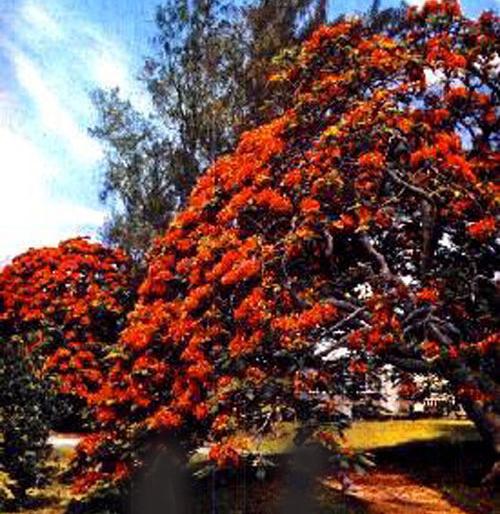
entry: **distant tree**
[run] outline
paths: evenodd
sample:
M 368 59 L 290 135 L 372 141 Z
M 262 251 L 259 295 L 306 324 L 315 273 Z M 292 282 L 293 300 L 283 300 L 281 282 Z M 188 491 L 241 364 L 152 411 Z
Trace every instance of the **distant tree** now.
M 247 122 L 243 128 L 247 129 L 253 127 L 283 112 L 287 98 L 281 99 L 269 86 L 268 78 L 272 67 L 270 65 L 274 60 L 282 56 L 287 58 L 287 52 L 291 54 L 305 38 L 318 26 L 326 22 L 327 16 L 327 0 L 289 0 L 284 2 L 279 0 L 262 0 L 246 8 L 244 13 L 247 30 L 249 34 L 248 51 L 248 59 L 244 86 L 247 112 Z M 235 134 L 240 135 L 241 131 Z
M 105 91 L 99 90 L 92 95 L 99 115 L 98 125 L 91 130 L 92 135 L 105 143 L 106 152 L 104 181 L 101 196 L 102 201 L 110 203 L 113 209 L 111 219 L 106 222 L 104 229 L 104 239 L 111 243 L 118 243 L 136 262 L 140 262 L 153 237 L 166 226 L 172 215 L 189 191 L 195 176 L 195 161 L 174 146 L 157 122 L 137 111 L 129 101 L 120 99 L 118 90 Z
M 183 204 L 198 174 L 218 156 L 232 149 L 239 135 L 245 130 L 278 113 L 282 102 L 272 95 L 267 82 L 271 61 L 283 50 L 296 44 L 326 17 L 326 2 L 322 0 L 263 0 L 241 7 L 223 0 L 169 0 L 156 11 L 157 36 L 154 41 L 155 54 L 146 60 L 141 79 L 150 97 L 152 112 L 148 115 L 138 112 L 129 101 L 121 99 L 118 91 L 96 91 L 94 101 L 99 115 L 97 124 L 90 133 L 103 142 L 106 149 L 104 185 L 101 197 L 115 208 L 104 230 L 105 239 L 118 244 L 140 262 L 152 240 L 167 224 L 178 207 Z
M 369 24 L 374 30 L 382 31 L 383 30 L 388 33 L 395 34 L 401 26 L 405 23 L 408 6 L 407 2 L 403 0 L 398 7 L 381 8 L 382 0 L 373 0 L 372 4 L 365 14 L 365 22 Z

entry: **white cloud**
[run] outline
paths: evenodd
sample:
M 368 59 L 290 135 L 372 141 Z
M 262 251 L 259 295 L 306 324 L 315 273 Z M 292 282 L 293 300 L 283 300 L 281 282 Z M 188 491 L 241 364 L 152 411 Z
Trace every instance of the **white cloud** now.
M 38 112 L 40 124 L 47 130 L 58 136 L 67 146 L 69 150 L 83 163 L 93 163 L 101 157 L 102 152 L 98 143 L 89 136 L 84 129 L 80 128 L 69 110 L 65 109 L 58 97 L 57 93 L 51 90 L 33 61 L 17 50 L 11 50 L 12 60 L 16 68 L 17 78 L 21 87 L 23 87 L 34 103 Z
M 90 76 L 97 87 L 106 89 L 119 88 L 122 97 L 128 99 L 139 112 L 150 113 L 152 108 L 150 99 L 145 90 L 140 88 L 136 76 L 134 66 L 126 52 L 118 45 L 110 39 L 106 39 L 91 26 L 86 26 L 85 31 L 86 35 L 93 41 L 93 48 L 87 50 L 85 57 L 88 67 Z
M 148 110 L 147 96 L 139 91 L 134 73 L 135 67 L 128 48 L 105 29 L 85 18 L 85 9 L 71 8 L 61 1 L 20 0 L 11 4 L 0 15 L 7 29 L 0 34 L 0 57 L 7 60 L 6 74 L 0 75 L 0 263 L 32 246 L 52 245 L 63 239 L 79 235 L 95 235 L 107 214 L 94 206 L 98 196 L 97 171 L 103 148 L 86 131 L 94 123 L 89 93 L 92 89 L 117 87 L 141 110 Z
M 116 76 L 118 81 L 126 80 L 127 71 L 122 59 L 118 62 L 119 47 L 115 49 L 113 58 L 102 64 L 100 76 L 94 74 L 94 61 L 106 44 L 104 35 L 96 44 L 96 30 L 84 23 L 60 23 L 51 10 L 57 3 L 47 4 L 46 8 L 32 0 L 17 5 L 8 15 L 11 29 L 0 36 L 0 52 L 8 61 L 12 74 L 2 77 L 8 81 L 0 81 L 0 263 L 30 247 L 55 244 L 61 240 L 79 235 L 95 235 L 105 218 L 105 211 L 85 205 L 85 198 L 97 199 L 97 189 L 91 178 L 103 153 L 100 145 L 87 134 L 91 110 L 88 92 L 91 87 L 110 86 L 110 76 Z M 104 67 L 114 65 L 107 78 L 104 74 Z
M 0 210 L 0 261 L 13 256 L 33 246 L 56 244 L 59 240 L 81 234 L 93 234 L 95 230 L 104 220 L 104 213 L 98 210 L 86 207 L 65 199 L 60 199 L 55 195 L 52 187 L 60 172 L 56 164 L 44 155 L 28 138 L 6 127 L 0 127 L 0 163 L 1 167 Z
M 93 63 L 92 62 L 93 73 L 97 83 L 104 88 L 108 88 L 123 87 L 124 84 L 127 84 L 127 70 L 123 63 L 116 59 L 115 56 L 105 53 L 101 53 L 94 56 Z
M 21 6 L 21 15 L 24 21 L 32 26 L 32 29 L 39 35 L 55 40 L 59 40 L 63 38 L 64 34 L 63 30 L 60 24 L 41 6 L 32 1 L 28 1 Z

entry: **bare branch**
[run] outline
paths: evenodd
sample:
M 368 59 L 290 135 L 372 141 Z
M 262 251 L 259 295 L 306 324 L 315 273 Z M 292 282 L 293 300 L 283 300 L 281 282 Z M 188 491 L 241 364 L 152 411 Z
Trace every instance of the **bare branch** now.
M 283 284 L 288 291 L 299 306 L 303 308 L 309 307 L 309 305 L 306 301 L 299 297 L 293 288 L 292 281 L 288 273 L 287 264 L 286 265 L 285 255 L 283 254 L 281 261 L 281 267 L 285 278 L 284 279 Z
M 367 310 L 365 307 L 359 307 L 359 308 L 349 314 L 349 315 L 338 322 L 332 327 L 328 330 L 333 331 L 338 330 L 349 323 L 351 321 L 357 318 Z
M 435 207 L 435 203 L 433 198 L 431 194 L 425 190 L 413 184 L 409 183 L 399 176 L 396 171 L 391 169 L 392 168 L 387 168 L 387 172 L 394 181 L 428 201 L 428 202 Z
M 442 320 L 442 319 L 435 316 L 430 316 L 429 319 L 432 322 L 434 322 L 442 327 L 442 328 L 447 330 L 448 332 L 453 334 L 459 337 L 461 336 L 461 332 L 456 325 L 446 320 Z
M 434 322 L 430 322 L 429 324 L 429 328 L 440 343 L 445 345 L 446 346 L 450 346 L 454 343 L 453 342 L 449 337 L 442 332 L 438 326 Z
M 408 324 L 413 320 L 423 314 L 428 314 L 431 309 L 431 307 L 427 306 L 427 305 L 413 310 L 403 321 L 403 325 L 407 325 Z
M 333 238 L 331 234 L 327 231 L 325 229 L 324 233 L 327 243 L 326 250 L 325 248 L 325 253 L 326 257 L 331 257 L 333 254 Z
M 383 254 L 376 250 L 365 231 L 360 234 L 360 239 L 363 245 L 367 251 L 374 259 L 379 265 L 381 273 L 387 280 L 393 281 L 395 278 Z
M 403 371 L 414 373 L 430 373 L 435 371 L 433 364 L 429 362 L 415 358 L 411 358 L 392 356 L 388 356 L 383 359 L 388 363 L 391 364 Z
M 345 310 L 352 311 L 356 310 L 359 306 L 355 304 L 344 299 L 338 299 L 334 297 L 330 297 L 325 300 L 325 301 L 332 304 L 337 307 Z
M 436 205 L 433 196 L 436 193 L 431 193 L 420 187 L 406 181 L 394 170 L 390 168 L 387 168 L 388 175 L 396 182 L 423 199 L 422 206 L 422 230 L 423 248 L 420 262 L 420 266 L 422 274 L 426 272 L 432 252 L 432 244 L 435 221 Z
M 433 247 L 435 219 L 436 208 L 434 204 L 424 199 L 422 202 L 422 252 L 420 262 L 421 273 L 425 274 L 428 268 L 433 252 Z
M 415 296 L 412 292 L 404 282 L 399 275 L 393 273 L 390 268 L 384 255 L 375 248 L 366 232 L 360 232 L 360 238 L 361 242 L 366 250 L 369 254 L 378 264 L 380 268 L 380 272 L 383 277 L 389 282 L 400 284 L 402 286 L 407 290 L 409 297 L 413 300 L 415 300 Z

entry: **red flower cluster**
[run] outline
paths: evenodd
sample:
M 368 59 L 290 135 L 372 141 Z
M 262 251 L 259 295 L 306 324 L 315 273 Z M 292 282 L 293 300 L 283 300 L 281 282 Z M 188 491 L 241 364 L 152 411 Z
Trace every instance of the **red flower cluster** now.
M 86 397 L 100 387 L 104 374 L 103 357 L 109 346 L 115 342 L 126 314 L 132 303 L 130 263 L 121 251 L 108 249 L 85 239 L 73 239 L 61 243 L 58 247 L 33 249 L 17 257 L 0 271 L 0 322 L 6 331 L 21 336 L 30 343 L 31 350 L 41 352 L 44 357 L 44 370 L 56 379 L 61 392 Z
M 461 16 L 461 10 L 459 2 L 456 0 L 428 0 L 423 6 L 422 11 L 424 15 L 445 15 L 455 17 Z
M 467 229 L 470 236 L 478 240 L 483 241 L 495 234 L 496 230 L 496 219 L 492 216 L 490 216 L 478 221 L 470 224 Z
M 239 463 L 239 455 L 236 449 L 229 444 L 215 444 L 210 448 L 209 455 L 209 459 L 215 462 L 219 468 L 236 467 Z

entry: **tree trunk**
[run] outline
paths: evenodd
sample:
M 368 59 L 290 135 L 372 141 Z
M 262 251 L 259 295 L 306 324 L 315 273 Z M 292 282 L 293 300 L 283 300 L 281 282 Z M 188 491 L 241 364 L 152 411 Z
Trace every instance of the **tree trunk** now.
M 474 423 L 481 437 L 488 446 L 492 449 L 494 462 L 491 470 L 483 480 L 483 483 L 489 485 L 497 485 L 500 481 L 500 413 L 495 409 L 495 405 L 489 410 L 483 406 L 480 402 L 468 399 L 463 399 L 461 403 L 470 420 Z

